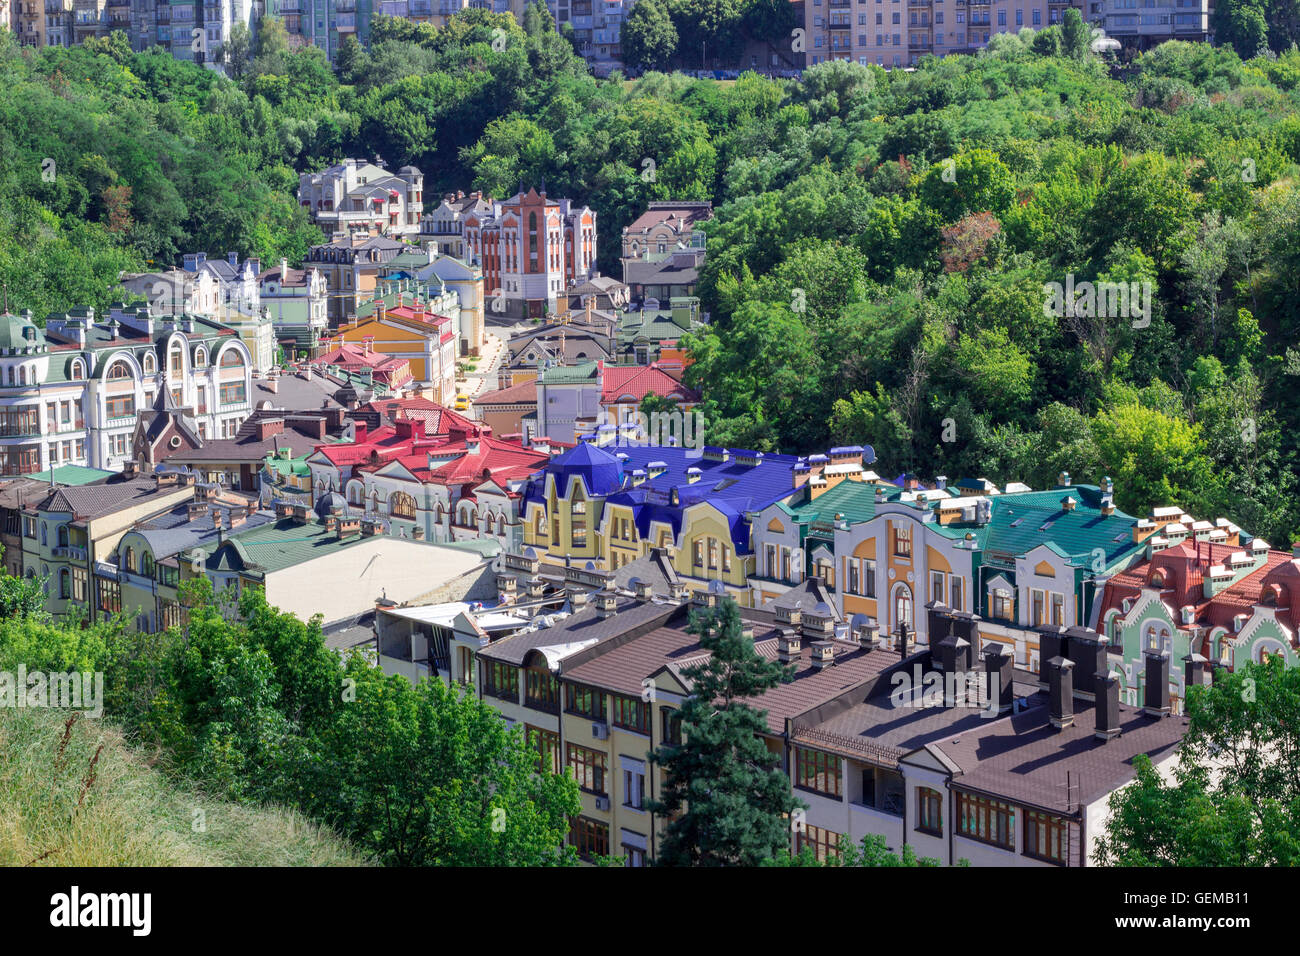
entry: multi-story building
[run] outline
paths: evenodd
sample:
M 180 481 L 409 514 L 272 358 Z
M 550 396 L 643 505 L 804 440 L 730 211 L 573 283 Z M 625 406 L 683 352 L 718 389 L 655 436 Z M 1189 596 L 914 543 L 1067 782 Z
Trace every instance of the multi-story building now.
M 465 217 L 472 212 L 481 216 L 491 214 L 492 204 L 479 190 L 466 194 L 462 191 L 444 194 L 438 206 L 421 219 L 418 242 L 430 253 L 437 253 L 461 259 L 466 259 L 463 229 Z
M 272 325 L 274 337 L 289 359 L 298 356 L 312 358 L 321 350 L 329 328 L 329 292 L 326 277 L 319 268 L 291 269 L 284 258 L 279 265 L 261 272 L 257 277 L 259 301 Z
M 423 174 L 413 166 L 404 166 L 395 174 L 376 164 L 354 159 L 345 160 L 320 172 L 301 174 L 298 200 L 325 233 L 335 238 L 386 236 L 394 237 L 413 236 L 419 232 L 423 213 Z
M 326 244 L 311 247 L 304 263 L 304 268 L 318 270 L 326 281 L 328 303 L 326 312 L 330 324 L 336 328 L 348 317 L 357 314 L 359 304 L 373 299 L 379 278 L 390 272 L 389 262 L 408 247 L 403 242 L 384 237 L 338 239 Z
M 602 447 L 585 440 L 553 460 L 528 482 L 522 507 L 525 545 L 550 561 L 615 570 L 657 548 L 666 548 L 684 585 L 697 590 L 717 582 L 743 605 L 753 600 L 747 582 L 755 563 L 748 514 L 789 497 L 795 490 L 794 469 L 799 460 L 793 456 L 709 448 L 700 453 L 685 447 L 622 445 Z
M 878 835 L 895 854 L 906 846 L 944 864 L 1088 866 L 1107 818 L 1109 796 L 1133 778 L 1133 755 L 1145 752 L 1162 771 L 1171 770 L 1186 724 L 1155 694 L 1142 711 L 1120 705 L 1117 683 L 1082 652 L 1076 660 L 1054 657 L 1050 687 L 1016 672 L 1009 656 L 996 647 L 977 662 L 965 637 L 947 637 L 939 648 L 903 655 L 872 628 L 845 626 L 821 598 L 825 587 L 816 581 L 763 609 L 741 608 L 741 622 L 758 655 L 791 667 L 792 677 L 747 703 L 766 712 L 761 738 L 788 776 L 803 810 L 792 829 L 791 848 L 825 859 L 847 843 Z M 502 603 L 481 616 L 468 610 L 446 615 L 439 633 L 426 626 L 425 608 L 387 629 L 395 656 L 384 667 L 406 673 L 406 657 L 453 682 L 468 683 L 511 724 L 521 725 L 543 771 L 571 773 L 580 787 L 581 813 L 571 824 L 569 840 L 586 859 L 614 855 L 637 867 L 654 859 L 667 822 L 646 806 L 665 789 L 664 771 L 648 761 L 647 753 L 684 742 L 680 711 L 694 690 L 690 670 L 710 656 L 687 626 L 693 609 L 717 606 L 715 590 L 698 592 L 690 599 L 675 580 L 667 597 L 657 593 L 653 574 L 620 582 L 607 572 L 568 570 L 564 608 L 537 626 L 520 626 L 546 589 L 538 561 L 526 555 L 509 555 L 505 567 L 519 569 L 529 589 L 525 598 L 510 573 L 498 573 Z M 937 700 L 921 692 L 937 685 Z
M 376 286 L 376 298 L 358 308 L 358 316 L 364 316 L 383 299 L 390 307 L 396 304 L 394 297 L 400 293 L 413 293 L 420 298 L 436 304 L 435 308 L 455 319 L 455 330 L 459 341 L 458 354 L 462 356 L 478 356 L 485 343 L 484 286 L 481 268 L 454 256 L 420 249 L 413 246 L 405 249 L 388 262 L 389 271 Z
M 587 206 L 575 206 L 569 199 L 548 200 L 544 185 L 541 192 L 531 188 L 503 202 L 494 201 L 491 213 L 471 211 L 463 218 L 463 232 L 470 263 L 481 266 L 492 312 L 514 318 L 530 318 L 557 313 L 571 283 L 590 279 L 595 265 L 597 249 L 596 213 Z
M 1207 0 L 1145 0 L 1141 3 L 1136 0 L 1084 0 L 1081 7 L 1085 21 L 1104 30 L 1106 35 L 1125 46 L 1145 49 L 1171 39 L 1208 42 L 1212 40 L 1211 20 L 1213 15 L 1213 4 Z
M 431 303 L 414 295 L 397 293 L 395 302 L 390 306 L 387 298 L 377 299 L 374 311 L 362 316 L 355 316 L 335 332 L 332 341 L 355 345 L 383 355 L 406 360 L 415 381 L 432 389 L 432 400 L 449 406 L 455 399 L 455 387 L 457 339 L 453 319 L 447 314 L 446 303 Z
M 82 464 L 116 471 L 132 458 L 132 440 L 139 410 L 153 405 L 159 389 L 168 389 L 175 405 L 192 409 L 196 429 L 204 436 L 232 436 L 251 410 L 251 351 L 232 329 L 195 316 L 153 318 L 147 306 L 114 307 L 101 323 L 89 307 L 50 316 L 41 330 L 29 316 L 0 316 L 0 474 L 21 476 L 62 464 Z
M 686 277 L 672 274 L 687 269 L 698 269 L 705 246 L 705 234 L 697 226 L 713 217 L 712 203 L 708 201 L 651 201 L 647 211 L 623 229 L 621 259 L 624 281 L 630 288 L 634 299 L 641 300 L 647 296 L 662 300 L 693 294 L 696 276 Z
M 806 0 L 804 11 L 807 63 L 811 65 L 835 59 L 852 60 L 864 65 L 876 65 L 888 68 L 915 66 L 922 56 L 973 52 L 985 46 L 992 35 L 1029 28 L 1040 29 L 1059 22 L 1070 3 L 1053 3 L 1048 0 Z
M 833 591 L 835 604 L 846 621 L 869 621 L 890 635 L 905 626 L 908 640 L 933 645 L 921 607 L 940 607 L 951 613 L 973 615 L 977 625 L 976 653 L 995 642 L 1009 651 L 1018 667 L 1040 673 L 1042 634 L 1096 623 L 1106 580 L 1140 559 L 1150 532 L 1140 521 L 1115 509 L 1110 479 L 1097 486 L 1074 484 L 1062 473 L 1057 489 L 1036 492 L 1015 484 L 1000 492 L 983 480 L 962 481 L 950 488 L 942 478 L 929 490 L 905 475 L 902 489 L 879 482 L 844 483 L 823 492 L 810 480 L 799 498 L 769 504 L 753 519 L 757 568 L 751 580 L 755 604 L 765 602 L 810 575 L 820 577 Z M 815 464 L 810 457 L 800 468 Z
M 99 619 L 121 611 L 120 584 L 110 559 L 122 536 L 139 522 L 166 513 L 194 498 L 194 486 L 179 482 L 176 475 L 146 476 L 119 474 L 103 480 L 73 487 L 52 487 L 45 496 L 33 499 L 22 509 L 24 574 L 46 579 L 46 609 L 55 614 L 84 613 L 88 619 Z
M 587 361 L 577 365 L 546 368 L 537 378 L 536 418 L 531 429 L 525 428 L 532 436 L 568 444 L 600 430 L 613 431 L 620 437 L 626 436 L 630 426 L 632 439 L 648 442 L 652 438 L 643 432 L 638 433 L 640 404 L 650 394 L 675 401 L 675 409 L 682 414 L 683 431 L 695 421 L 688 415 L 699 401 L 699 395 L 656 365 L 606 365 L 599 361 Z M 693 434 L 684 438 L 701 437 Z
M 1268 656 L 1279 656 L 1289 668 L 1300 663 L 1297 641 L 1300 623 L 1300 554 L 1272 550 L 1264 539 L 1247 536 L 1225 519 L 1212 522 L 1195 520 L 1177 508 L 1156 508 L 1143 523 L 1146 559 L 1113 576 L 1105 585 L 1097 627 L 1109 640 L 1112 668 L 1120 679 L 1121 692 L 1131 704 L 1144 694 L 1143 664 L 1147 653 L 1165 654 L 1175 666 L 1169 672 L 1169 693 L 1176 712 L 1186 696 L 1187 672 L 1175 664 L 1192 659 L 1198 664 L 1232 669 L 1248 661 L 1258 663 Z

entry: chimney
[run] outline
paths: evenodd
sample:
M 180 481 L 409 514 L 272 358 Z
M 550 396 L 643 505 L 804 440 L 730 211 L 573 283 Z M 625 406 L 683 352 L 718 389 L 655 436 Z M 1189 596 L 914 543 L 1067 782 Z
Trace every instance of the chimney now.
M 818 672 L 834 664 L 834 643 L 826 640 L 819 640 L 810 643 L 812 668 Z
M 1072 512 L 1075 508 L 1077 504 L 1077 501 L 1073 496 L 1067 495 L 1061 499 L 1060 503 L 1063 511 L 1068 512 Z
M 802 617 L 801 627 L 803 638 L 811 643 L 829 640 L 834 637 L 834 621 L 828 608 L 823 613 L 823 606 L 819 604 L 817 608 Z
M 908 653 L 915 633 L 913 628 L 905 623 L 901 623 L 898 629 L 898 649 L 901 656 L 906 657 Z
M 1185 663 L 1184 697 L 1189 696 L 1190 688 L 1194 686 L 1202 686 L 1210 684 L 1212 680 L 1212 676 L 1210 672 L 1208 659 L 1197 653 L 1190 653 L 1182 658 Z
M 597 614 L 598 618 L 603 619 L 610 617 L 616 612 L 617 606 L 617 593 L 611 590 L 602 590 L 597 597 Z
M 648 603 L 652 600 L 653 594 L 653 588 L 651 582 L 637 579 L 634 584 L 636 599 L 643 603 Z
M 1068 487 L 1071 483 L 1071 477 L 1069 471 L 1063 471 L 1059 473 L 1057 483 L 1058 487 Z
M 872 618 L 857 625 L 857 638 L 861 649 L 865 652 L 870 652 L 876 648 L 879 636 L 879 626 Z
M 1168 677 L 1169 659 L 1167 655 L 1148 651 L 1145 655 L 1145 686 L 1144 711 L 1148 716 L 1157 717 L 1169 716 L 1170 711 L 1170 697 Z
M 936 650 L 941 669 L 945 676 L 953 675 L 960 679 L 970 670 L 970 659 L 971 647 L 970 642 L 956 635 L 949 635 L 940 642 Z M 946 697 L 950 695 L 955 687 L 954 681 L 945 681 Z M 955 701 L 947 700 L 946 706 L 954 706 Z
M 783 634 L 778 637 L 778 660 L 783 664 L 790 664 L 799 660 L 801 651 L 801 640 L 797 634 Z
M 283 418 L 262 418 L 257 423 L 257 432 L 259 441 L 265 441 L 272 437 L 283 433 L 285 423 Z
M 784 629 L 800 630 L 802 614 L 800 607 L 796 606 L 777 606 L 774 613 L 775 624 Z
M 1093 631 L 1078 626 L 1068 630 L 1068 649 L 1061 652 L 1068 655 L 1078 666 L 1078 672 L 1082 675 L 1075 688 L 1076 697 L 1090 700 L 1094 698 L 1096 689 L 1093 684 L 1093 675 L 1106 673 L 1108 669 L 1107 659 L 1109 639 Z
M 1064 636 L 1064 628 L 1059 626 L 1046 626 L 1039 629 L 1039 652 L 1040 668 L 1038 678 L 1038 686 L 1040 690 L 1047 691 L 1049 686 L 1045 662 L 1055 657 L 1066 655 L 1066 642 Z
M 700 607 L 713 608 L 717 606 L 717 595 L 711 590 L 696 590 L 692 596 L 691 604 Z
M 1058 655 L 1047 662 L 1049 681 L 1049 714 L 1052 725 L 1058 729 L 1063 729 L 1073 724 L 1073 674 L 1074 662 Z
M 1108 672 L 1102 672 L 1095 675 L 1093 681 L 1096 692 L 1095 719 L 1095 738 L 1104 742 L 1114 738 L 1120 734 L 1119 719 L 1119 683 L 1117 675 Z
M 288 271 L 287 259 L 282 257 L 280 261 L 280 280 L 283 285 Z
M 577 613 L 586 609 L 588 602 L 588 595 L 586 591 L 575 589 L 569 589 L 567 597 L 573 613 Z
M 984 662 L 990 699 L 996 701 L 999 714 L 1011 711 L 1014 696 L 1013 683 L 1014 658 L 998 643 L 994 643 L 984 650 Z

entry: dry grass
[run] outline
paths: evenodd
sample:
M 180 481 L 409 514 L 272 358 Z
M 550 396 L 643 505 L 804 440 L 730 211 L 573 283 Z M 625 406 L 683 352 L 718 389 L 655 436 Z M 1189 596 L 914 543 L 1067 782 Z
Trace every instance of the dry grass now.
M 365 865 L 365 858 L 337 835 L 284 808 L 240 806 L 174 785 L 126 742 L 114 726 L 60 710 L 0 709 L 0 866 L 48 865 L 71 866 L 318 866 Z

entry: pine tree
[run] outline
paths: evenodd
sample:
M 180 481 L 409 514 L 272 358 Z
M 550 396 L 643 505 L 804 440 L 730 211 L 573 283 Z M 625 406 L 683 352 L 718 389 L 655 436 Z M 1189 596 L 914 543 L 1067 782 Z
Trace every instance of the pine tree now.
M 715 610 L 694 612 L 689 628 L 712 657 L 684 672 L 694 686 L 681 711 L 683 743 L 657 749 L 650 759 L 666 768 L 666 782 L 661 800 L 650 803 L 651 811 L 672 816 L 657 858 L 658 865 L 681 866 L 758 865 L 789 849 L 790 829 L 788 816 L 798 805 L 778 756 L 769 750 L 760 735 L 767 733 L 765 713 L 745 703 L 788 678 L 793 669 L 758 657 L 751 638 L 744 634 L 737 606 L 728 600 Z

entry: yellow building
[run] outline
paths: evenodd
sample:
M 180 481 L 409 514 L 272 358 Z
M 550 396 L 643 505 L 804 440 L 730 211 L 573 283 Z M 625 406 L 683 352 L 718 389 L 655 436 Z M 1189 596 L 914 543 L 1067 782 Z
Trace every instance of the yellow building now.
M 456 355 L 457 343 L 451 317 L 434 313 L 425 302 L 406 302 L 399 300 L 399 304 L 391 308 L 382 302 L 372 316 L 365 318 L 354 317 L 339 328 L 332 341 L 349 343 L 376 352 L 408 360 L 415 382 L 433 388 L 432 400 L 448 406 L 455 400 Z

